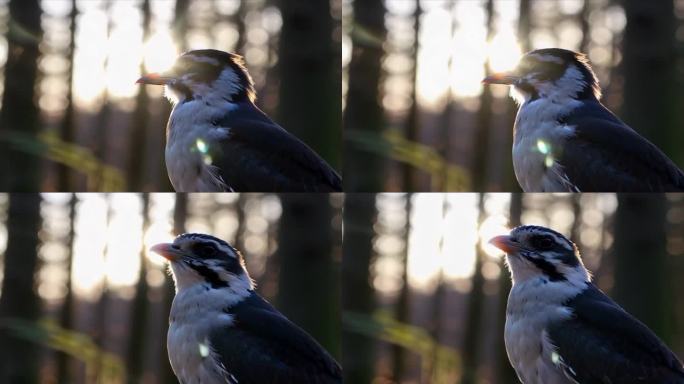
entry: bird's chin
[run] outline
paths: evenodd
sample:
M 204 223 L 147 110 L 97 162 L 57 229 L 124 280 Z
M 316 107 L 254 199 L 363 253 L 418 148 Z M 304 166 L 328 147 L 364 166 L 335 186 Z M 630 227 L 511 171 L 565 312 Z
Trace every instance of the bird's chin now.
M 524 104 L 527 100 L 529 100 L 531 96 L 530 94 L 515 86 L 511 86 L 510 89 L 509 93 L 510 97 L 514 99 L 517 104 L 520 105 Z
M 172 87 L 168 85 L 164 86 L 164 96 L 174 105 L 178 104 L 181 99 L 183 96 L 180 92 L 176 91 L 173 87 Z

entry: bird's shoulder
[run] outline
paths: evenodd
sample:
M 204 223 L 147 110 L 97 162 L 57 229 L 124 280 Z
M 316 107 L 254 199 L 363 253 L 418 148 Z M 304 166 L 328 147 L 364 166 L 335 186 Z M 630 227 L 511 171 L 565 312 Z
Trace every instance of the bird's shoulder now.
M 610 382 L 631 383 L 657 382 L 662 383 L 684 383 L 684 367 L 671 350 L 645 325 L 623 309 L 592 284 L 589 284 L 586 290 L 565 303 L 572 308 L 573 316 L 566 320 L 550 325 L 547 330 L 550 340 L 555 346 L 565 365 L 571 368 L 572 376 L 580 382 L 603 382 L 603 377 L 610 377 Z
M 225 366 L 229 367 L 240 382 L 317 383 L 341 383 L 341 367 L 317 341 L 302 329 L 288 319 L 257 294 L 253 293 L 242 302 L 225 310 L 233 317 L 233 323 L 230 329 L 216 329 L 210 336 L 211 345 L 217 350 L 231 352 L 227 354 L 221 354 L 221 359 Z
M 216 121 L 216 125 L 227 128 L 229 134 L 222 139 L 219 153 L 212 154 L 225 174 L 223 178 L 244 180 L 248 177 L 251 183 L 272 183 L 270 189 L 286 191 L 342 191 L 341 177 L 320 156 L 301 140 L 277 124 L 251 103 L 245 102 L 238 107 L 228 111 Z M 248 172 L 244 177 L 239 177 L 239 172 Z M 254 189 L 254 185 L 246 185 L 247 190 Z M 241 190 L 239 185 L 234 189 Z
M 573 135 L 568 136 L 558 160 L 564 171 L 576 186 L 582 191 L 667 191 L 684 190 L 684 173 L 656 146 L 625 124 L 597 101 L 588 102 L 568 115 L 560 118 L 562 124 L 573 127 Z

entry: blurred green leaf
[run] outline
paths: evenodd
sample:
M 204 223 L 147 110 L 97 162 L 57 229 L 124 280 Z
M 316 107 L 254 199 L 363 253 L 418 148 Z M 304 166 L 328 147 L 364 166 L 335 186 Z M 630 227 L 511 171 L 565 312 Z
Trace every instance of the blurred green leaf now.
M 383 46 L 384 39 L 379 37 L 370 30 L 362 25 L 358 23 L 351 23 L 351 37 L 356 47 L 357 46 L 369 46 L 378 48 L 382 48 Z
M 66 142 L 60 139 L 55 132 L 41 132 L 37 137 L 17 131 L 6 131 L 0 134 L 0 139 L 8 142 L 13 145 L 16 149 L 60 163 L 87 175 L 88 179 L 88 189 L 104 192 L 125 190 L 126 186 L 125 179 L 121 171 L 100 161 L 90 149 L 71 143 Z
M 125 368 L 120 358 L 99 348 L 88 335 L 62 328 L 52 320 L 46 319 L 35 322 L 17 318 L 5 318 L 0 320 L 0 329 L 7 329 L 13 336 L 34 342 L 65 353 L 85 363 L 86 367 L 86 377 L 93 377 L 93 372 L 99 372 L 100 376 L 96 379 L 99 384 L 119 384 L 125 381 Z
M 459 166 L 451 164 L 432 147 L 406 139 L 396 130 L 387 131 L 381 134 L 366 131 L 347 129 L 345 132 L 347 141 L 361 149 L 387 157 L 410 165 L 426 172 L 432 177 L 432 190 L 441 188 L 446 191 L 469 191 L 470 179 L 466 170 Z
M 443 345 L 434 340 L 428 332 L 422 328 L 397 321 L 387 311 L 377 311 L 371 316 L 361 313 L 347 312 L 343 313 L 343 325 L 347 331 L 361 334 L 400 346 L 421 356 L 422 378 L 429 374 L 431 364 L 433 363 L 431 384 L 453 383 L 461 370 L 461 360 L 458 351 L 448 346 Z

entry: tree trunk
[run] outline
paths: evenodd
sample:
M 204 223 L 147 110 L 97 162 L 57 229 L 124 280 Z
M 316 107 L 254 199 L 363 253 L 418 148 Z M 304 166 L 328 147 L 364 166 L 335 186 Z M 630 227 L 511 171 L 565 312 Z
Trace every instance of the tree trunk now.
M 400 255 L 402 267 L 401 277 L 402 285 L 395 305 L 394 312 L 395 319 L 400 323 L 406 324 L 410 324 L 410 288 L 408 276 L 408 240 L 410 235 L 411 229 L 410 221 L 412 208 L 412 194 L 406 195 L 405 211 L 406 219 L 405 238 L 404 248 Z M 406 352 L 403 346 L 396 345 L 392 345 L 392 356 L 393 378 L 394 382 L 401 383 L 406 369 Z
M 42 37 L 40 0 L 9 0 L 9 26 L 7 34 L 7 60 L 4 67 L 4 90 L 0 115 L 0 191 L 34 192 L 40 190 L 40 159 L 33 154 L 29 154 L 8 143 L 8 139 L 18 134 L 24 134 L 34 138 L 40 131 L 40 111 L 36 103 L 37 97 L 35 93 L 40 53 L 39 47 Z
M 385 124 L 381 102 L 381 81 L 383 50 L 386 32 L 384 21 L 385 11 L 382 1 L 373 0 L 371 1 L 357 1 L 353 2 L 354 14 L 354 28 L 351 33 L 353 49 L 348 71 L 349 75 L 346 107 L 343 118 L 347 140 L 344 148 L 344 175 L 345 191 L 356 192 L 375 192 L 383 189 L 382 176 L 385 160 L 380 156 L 371 153 L 348 140 L 356 136 L 368 134 L 378 136 L 383 132 Z
M 479 363 L 482 325 L 482 310 L 484 303 L 484 286 L 485 280 L 481 270 L 484 263 L 485 255 L 480 240 L 476 244 L 476 257 L 470 292 L 468 302 L 467 317 L 465 323 L 465 336 L 463 350 L 463 371 L 461 383 L 466 384 L 473 384 L 477 382 L 478 367 Z M 478 226 L 482 224 L 486 216 L 484 204 L 485 196 L 480 192 L 478 202 Z
M 40 314 L 40 299 L 36 291 L 35 276 L 38 269 L 38 260 L 39 232 L 41 228 L 41 219 L 40 210 L 41 198 L 39 194 L 10 194 L 7 222 L 7 245 L 4 261 L 4 277 L 2 283 L 2 296 L 0 296 L 0 319 L 7 321 L 15 320 L 28 321 L 37 321 Z M 39 363 L 38 361 L 40 349 L 33 343 L 19 337 L 10 331 L 0 328 L 0 383 L 32 384 L 38 382 Z
M 531 17 L 531 4 L 532 0 L 520 0 L 519 9 L 519 18 L 517 28 L 517 36 L 523 53 L 527 52 L 531 50 L 531 44 L 530 35 L 532 30 Z M 504 156 L 505 161 L 501 165 L 505 168 L 503 190 L 512 191 L 522 191 L 516 179 L 513 166 L 512 156 Z M 507 115 L 508 122 L 506 126 L 511 128 L 511 132 L 506 137 L 505 143 L 504 147 L 506 151 L 511 151 L 513 140 L 512 128 L 514 124 L 518 106 L 512 98 L 508 98 Z
M 278 121 L 283 127 L 297 136 L 310 146 L 334 167 L 340 167 L 341 124 L 340 104 L 341 106 L 340 50 L 339 39 L 332 39 L 333 30 L 340 31 L 334 24 L 331 15 L 330 1 L 280 0 L 280 9 L 283 21 L 280 37 L 279 62 L 280 87 Z
M 60 126 L 60 137 L 64 142 L 73 143 L 76 137 L 76 129 L 75 116 L 73 97 L 73 80 L 76 31 L 76 21 L 78 14 L 78 10 L 76 0 L 71 0 L 71 11 L 69 17 L 69 33 L 70 40 L 66 55 L 67 64 L 66 77 L 67 90 L 66 99 L 67 104 L 64 113 Z M 63 164 L 58 164 L 58 182 L 57 187 L 59 191 L 64 191 L 75 190 L 76 188 L 72 172 L 69 167 Z
M 174 235 L 179 235 L 186 232 L 186 223 L 188 208 L 188 195 L 184 193 L 175 193 L 175 202 L 173 214 L 173 229 Z M 169 324 L 166 321 L 162 323 L 162 330 L 161 335 L 164 340 L 160 358 L 161 359 L 159 381 L 162 384 L 175 382 L 177 380 L 171 368 L 168 356 L 167 344 L 165 342 Z M 175 295 L 175 289 L 173 279 L 166 273 L 163 288 L 163 316 L 167 318 L 169 316 L 173 299 Z
M 146 174 L 146 166 L 147 140 L 146 140 L 149 121 L 149 98 L 145 85 L 138 86 L 138 93 L 136 97 L 136 107 L 133 114 L 133 119 L 127 148 L 129 151 L 127 167 L 127 186 L 129 190 L 136 191 L 140 191 L 150 189 L 150 186 L 145 186 L 144 182 Z M 150 27 L 151 17 L 150 0 L 143 0 L 141 4 L 143 35 L 143 42 L 148 40 L 150 33 Z M 143 60 L 140 65 L 141 73 L 147 73 Z
M 101 292 L 100 297 L 94 308 L 95 313 L 94 318 L 93 341 L 98 348 L 99 352 L 105 351 L 108 331 L 108 312 L 110 301 L 110 297 L 109 282 L 106 274 L 104 274 L 101 284 Z M 86 378 L 86 382 L 98 382 L 102 375 L 103 363 L 104 356 L 100 354 L 96 357 L 94 369 L 89 372 L 90 376 Z M 109 231 L 111 226 L 111 222 L 113 215 L 113 209 L 111 195 L 107 194 L 105 201 L 107 207 L 106 220 L 106 230 Z M 107 264 L 109 250 L 106 244 L 102 252 L 103 265 Z
M 76 194 L 72 194 L 69 204 L 69 232 L 67 236 L 65 245 L 67 250 L 65 263 L 66 275 L 66 291 L 60 314 L 60 326 L 64 329 L 73 329 L 73 321 L 74 301 L 72 275 L 73 257 L 76 217 L 76 209 L 78 201 Z M 70 367 L 71 359 L 65 352 L 57 352 L 57 383 L 64 384 L 72 383 L 72 373 Z
M 676 103 L 676 66 L 675 16 L 673 0 L 648 1 L 638 0 L 623 0 L 627 20 L 623 39 L 624 103 L 622 107 L 622 116 L 627 124 L 651 140 L 665 152 L 671 155 L 680 154 L 681 141 L 674 140 L 681 127 L 677 118 L 681 105 Z M 680 163 L 684 158 L 680 156 Z
M 505 264 L 504 257 L 502 257 L 499 265 L 501 272 L 499 278 L 498 320 L 495 332 L 499 335 L 497 345 L 495 357 L 496 375 L 496 383 L 501 384 L 519 384 L 518 378 L 509 361 L 504 342 L 504 332 L 507 301 L 510 290 L 512 285 L 510 275 Z M 523 193 L 513 193 L 510 198 L 509 215 L 509 227 L 514 228 L 521 225 L 521 217 L 523 209 Z
M 140 266 L 137 284 L 130 314 L 128 348 L 126 356 L 126 365 L 128 369 L 127 379 L 129 384 L 135 384 L 141 382 L 143 373 L 147 334 L 147 327 L 148 295 L 149 288 L 147 284 L 147 260 L 145 256 L 146 251 L 143 244 L 139 254 Z M 145 193 L 142 196 L 142 210 L 143 224 L 142 233 L 145 234 L 150 225 L 150 201 L 149 194 Z
M 671 325 L 668 320 L 671 319 L 668 280 L 666 241 L 666 221 L 667 204 L 664 194 L 644 194 L 640 195 L 618 194 L 618 205 L 615 215 L 613 253 L 615 284 L 611 296 L 625 309 L 647 325 L 658 335 L 667 341 L 670 335 Z
M 102 191 L 104 184 L 104 166 L 107 160 L 108 139 L 107 134 L 109 121 L 111 116 L 111 107 L 109 99 L 109 93 L 107 87 L 105 87 L 101 98 L 102 102 L 101 106 L 96 118 L 96 123 L 97 129 L 95 135 L 96 139 L 94 154 L 102 164 L 100 168 L 96 179 L 93 186 L 95 190 Z M 107 41 L 109 40 L 113 26 L 111 11 L 113 4 L 113 0 L 104 0 L 103 9 L 107 19 L 106 34 Z M 109 65 L 109 58 L 106 54 L 103 66 L 106 71 Z M 130 148 L 130 150 L 135 150 L 135 148 Z
M 373 313 L 375 306 L 374 292 L 371 282 L 370 266 L 374 255 L 373 246 L 374 231 L 373 226 L 376 221 L 377 213 L 375 203 L 375 194 L 347 194 L 345 199 L 344 220 L 345 233 L 342 263 L 342 275 L 343 287 L 342 298 L 344 311 L 368 315 Z M 343 352 L 344 382 L 351 383 L 372 383 L 374 376 L 374 369 L 375 355 L 374 351 L 375 341 L 369 337 L 350 332 L 343 329 Z
M 493 98 L 490 87 L 484 86 L 480 98 L 480 104 L 477 116 L 477 121 L 473 145 L 474 156 L 471 167 L 471 186 L 473 191 L 484 191 L 488 189 L 488 158 L 490 151 L 490 136 L 492 116 L 492 106 Z M 493 0 L 487 0 L 485 7 L 486 13 L 487 42 L 491 40 L 494 34 L 494 29 L 493 25 L 494 17 L 494 4 Z M 485 63 L 485 75 L 488 76 L 492 73 L 488 58 Z
M 280 259 L 279 289 L 277 299 L 278 307 L 287 317 L 307 331 L 329 351 L 334 355 L 338 355 L 340 326 L 339 291 L 340 278 L 338 268 L 339 255 L 333 254 L 333 236 L 342 236 L 331 228 L 332 211 L 329 194 L 281 194 L 282 212 L 279 228 L 278 241 L 279 247 L 277 252 Z
M 419 117 L 420 111 L 417 94 L 417 74 L 418 56 L 420 48 L 420 43 L 419 39 L 420 31 L 420 19 L 422 12 L 420 4 L 420 0 L 415 0 L 415 10 L 413 15 L 414 23 L 414 40 L 413 51 L 411 54 L 413 63 L 413 67 L 410 73 L 410 81 L 412 86 L 411 97 L 412 102 L 409 111 L 406 122 L 406 138 L 412 142 L 419 142 Z M 415 191 L 419 190 L 418 182 L 416 172 L 411 164 L 402 164 L 403 172 L 404 191 Z

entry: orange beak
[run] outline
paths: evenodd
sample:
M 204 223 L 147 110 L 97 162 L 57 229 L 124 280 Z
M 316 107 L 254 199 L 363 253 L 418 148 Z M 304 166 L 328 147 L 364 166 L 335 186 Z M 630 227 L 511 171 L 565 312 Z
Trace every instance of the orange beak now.
M 136 83 L 137 84 L 164 85 L 168 84 L 174 78 L 169 76 L 165 76 L 157 73 L 150 73 L 145 75 L 144 75 L 137 80 Z
M 516 82 L 520 78 L 514 74 L 510 72 L 502 72 L 500 73 L 495 73 L 489 76 L 485 77 L 482 81 L 483 84 L 497 84 L 510 85 Z
M 170 261 L 175 261 L 179 259 L 183 256 L 182 251 L 178 248 L 174 247 L 172 243 L 161 243 L 155 245 L 150 248 L 150 252 L 151 251 L 160 255 Z
M 501 235 L 493 238 L 488 242 L 508 254 L 515 252 L 520 249 L 518 243 L 514 241 L 509 235 Z

